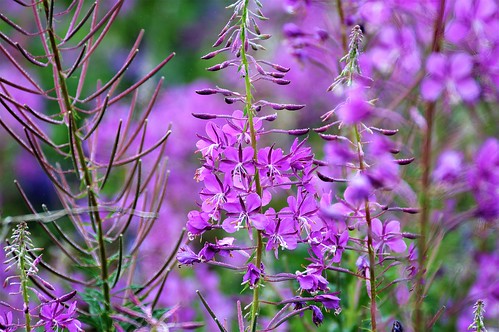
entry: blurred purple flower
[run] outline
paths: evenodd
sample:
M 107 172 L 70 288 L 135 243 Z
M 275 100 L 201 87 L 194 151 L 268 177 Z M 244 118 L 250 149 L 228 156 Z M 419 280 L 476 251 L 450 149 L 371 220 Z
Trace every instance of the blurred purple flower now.
M 497 2 L 494 0 L 456 0 L 454 8 L 454 18 L 448 26 L 446 33 L 446 38 L 453 43 L 459 43 L 469 36 L 470 32 L 473 32 L 476 41 L 484 41 L 484 39 L 489 39 L 492 41 L 496 41 L 498 37 L 496 32 L 499 26 L 499 21 L 497 17 Z
M 429 56 L 426 65 L 426 70 L 429 75 L 423 81 L 421 87 L 421 92 L 424 99 L 431 101 L 436 101 L 444 92 L 449 98 L 451 103 L 455 104 L 462 100 L 468 102 L 472 102 L 476 100 L 480 93 L 480 88 L 472 76 L 473 60 L 471 56 L 465 53 L 457 53 L 449 56 L 439 53 L 434 53 Z
M 395 68 L 400 67 L 406 73 L 413 74 L 419 70 L 421 65 L 421 55 L 418 47 L 416 38 L 412 29 L 407 27 L 402 28 L 398 27 L 389 26 L 379 31 L 379 41 L 376 46 L 368 54 L 371 58 L 375 67 L 383 73 L 396 72 Z M 396 75 L 403 80 L 405 75 Z
M 348 89 L 348 98 L 346 102 L 342 104 L 337 108 L 336 113 L 338 117 L 344 124 L 348 125 L 352 125 L 367 120 L 372 113 L 374 108 L 366 99 L 364 88 L 359 86 Z
M 460 152 L 456 151 L 445 151 L 439 156 L 438 160 L 437 165 L 433 173 L 433 179 L 438 182 L 450 183 L 454 183 L 456 181 L 462 170 L 463 156 Z
M 470 186 L 475 197 L 478 207 L 477 215 L 488 220 L 493 220 L 499 217 L 499 193 L 499 140 L 495 138 L 489 138 L 484 142 L 475 156 L 474 161 L 474 167 L 471 168 L 468 178 Z

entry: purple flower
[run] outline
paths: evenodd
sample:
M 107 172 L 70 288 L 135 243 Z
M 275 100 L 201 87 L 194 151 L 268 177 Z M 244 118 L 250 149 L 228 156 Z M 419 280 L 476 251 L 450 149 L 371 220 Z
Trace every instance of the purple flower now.
M 443 92 L 448 96 L 452 104 L 458 103 L 461 99 L 468 102 L 472 102 L 476 100 L 480 93 L 480 89 L 476 81 L 472 78 L 473 60 L 468 54 L 463 53 L 459 53 L 449 56 L 439 53 L 432 53 L 427 60 L 426 68 L 429 75 L 423 81 L 421 87 L 421 92 L 424 99 L 431 101 L 436 101 Z
M 317 217 L 318 206 L 316 201 L 312 195 L 302 194 L 301 190 L 297 195 L 297 197 L 289 196 L 287 200 L 288 207 L 283 208 L 280 212 L 281 215 L 290 214 L 292 217 L 299 227 L 308 231 L 316 228 L 322 226 L 318 224 L 319 219 Z
M 314 301 L 322 303 L 327 310 L 338 310 L 340 307 L 339 302 L 340 304 L 340 299 L 337 295 L 341 292 L 333 292 L 335 293 L 323 294 L 314 297 Z
M 215 159 L 219 156 L 221 148 L 231 145 L 231 137 L 225 134 L 220 127 L 213 122 L 209 121 L 206 125 L 206 132 L 207 136 L 197 135 L 200 139 L 196 144 L 198 151 L 200 151 L 204 157 Z
M 374 108 L 370 103 L 366 101 L 364 92 L 362 88 L 358 87 L 354 87 L 348 91 L 348 98 L 346 102 L 340 105 L 336 111 L 336 113 L 341 122 L 347 125 L 352 125 L 361 122 L 365 121 L 372 113 Z
M 42 306 L 39 314 L 40 320 L 39 324 L 43 324 L 46 331 L 56 331 L 60 329 L 66 328 L 70 332 L 84 331 L 81 327 L 81 323 L 74 317 L 76 313 L 76 306 L 77 302 L 75 301 L 67 308 L 59 302 L 48 303 Z
M 485 141 L 476 154 L 474 160 L 474 167 L 470 170 L 468 178 L 470 186 L 477 202 L 477 215 L 488 220 L 493 220 L 499 216 L 499 204 L 496 203 L 499 201 L 499 140 L 494 138 L 490 138 Z
M 346 189 L 344 193 L 344 199 L 337 203 L 331 205 L 331 206 L 323 208 L 322 211 L 326 218 L 331 218 L 337 220 L 346 219 L 350 217 L 355 217 L 353 226 L 358 225 L 365 223 L 364 218 L 357 218 L 365 216 L 365 201 L 359 199 L 355 190 L 349 186 Z M 371 206 L 377 204 L 375 195 L 373 193 L 368 197 L 369 209 L 371 210 L 375 207 Z
M 231 147 L 227 147 L 224 152 L 225 157 L 221 160 L 220 165 L 220 171 L 225 172 L 231 174 L 235 181 L 242 182 L 242 179 L 254 174 L 253 155 L 253 148 L 249 147 L 242 148 L 241 144 L 238 149 Z
M 245 227 L 244 224 L 248 227 L 254 227 L 259 230 L 264 230 L 270 220 L 264 215 L 259 213 L 262 203 L 259 195 L 255 193 L 252 193 L 245 197 L 239 197 L 239 201 L 226 203 L 223 207 L 226 212 L 228 217 L 223 221 L 222 225 L 223 229 L 229 233 L 233 233 L 240 229 Z
M 317 264 L 310 264 L 304 273 L 296 272 L 298 281 L 301 289 L 305 290 L 312 293 L 319 290 L 326 291 L 328 290 L 327 286 L 328 282 L 322 275 L 323 268 L 315 265 Z
M 230 141 L 235 141 L 240 144 L 244 143 L 249 144 L 251 143 L 251 136 L 249 130 L 248 119 L 244 117 L 243 111 L 237 110 L 232 113 L 232 119 L 229 119 L 226 124 L 222 127 L 223 132 L 233 139 Z M 262 127 L 262 120 L 256 117 L 253 120 L 255 131 L 257 135 L 256 139 L 258 140 L 259 136 L 258 134 Z
M 191 236 L 195 236 L 200 235 L 206 231 L 212 229 L 212 225 L 209 221 L 209 216 L 207 213 L 196 211 L 190 211 L 188 215 L 187 229 L 190 235 Z
M 294 170 L 302 170 L 307 167 L 311 166 L 314 156 L 310 147 L 307 147 L 304 145 L 306 141 L 304 140 L 300 142 L 297 137 L 292 145 L 290 149 L 289 159 L 290 165 Z
M 446 32 L 446 38 L 453 43 L 458 43 L 462 41 L 473 31 L 476 41 L 486 39 L 497 40 L 497 27 L 499 23 L 497 19 L 497 2 L 493 0 L 457 0 L 455 3 L 454 12 L 455 16 L 453 21 L 450 23 Z
M 280 184 L 284 182 L 287 178 L 284 173 L 290 169 L 290 164 L 288 160 L 288 156 L 284 156 L 282 149 L 276 149 L 272 146 L 273 147 L 266 147 L 258 151 L 258 166 L 263 185 L 271 186 L 275 184 Z
M 258 283 L 261 277 L 261 276 L 264 272 L 264 267 L 262 263 L 261 268 L 262 269 L 258 269 L 254 264 L 250 263 L 249 263 L 247 267 L 247 271 L 243 277 L 243 282 L 242 284 L 248 283 L 250 288 L 253 289 Z
M 19 328 L 13 324 L 13 319 L 12 312 L 9 311 L 9 312 L 3 314 L 3 316 L 0 316 L 0 331 L 3 332 L 12 332 L 17 330 Z
M 225 177 L 224 184 L 216 175 L 208 174 L 204 179 L 204 187 L 200 194 L 201 198 L 203 199 L 202 208 L 203 212 L 209 213 L 209 216 L 216 220 L 220 219 L 219 218 L 219 210 L 229 199 L 233 197 L 231 190 L 230 183 L 230 177 Z
M 317 326 L 321 325 L 323 321 L 324 317 L 324 316 L 321 311 L 317 306 L 311 304 L 310 309 L 312 312 L 312 317 L 313 323 Z
M 462 168 L 463 158 L 462 154 L 456 151 L 444 151 L 440 156 L 438 160 L 437 165 L 433 173 L 433 179 L 437 181 L 448 183 L 452 183 L 456 181 L 461 172 Z
M 387 246 L 393 251 L 399 253 L 404 252 L 407 248 L 407 246 L 403 240 L 400 230 L 400 222 L 395 220 L 388 221 L 384 224 L 378 219 L 376 218 L 372 220 L 372 230 L 374 235 L 373 242 L 375 249 L 380 252 L 383 252 L 384 247 Z
M 289 250 L 294 250 L 297 246 L 299 236 L 295 226 L 295 223 L 292 218 L 281 218 L 277 216 L 270 221 L 267 225 L 264 230 L 264 234 L 268 239 L 266 247 L 266 250 L 274 250 L 276 258 L 278 257 L 278 247 Z M 269 209 L 266 214 L 270 215 L 275 213 L 274 209 Z
M 177 259 L 179 263 L 184 265 L 188 265 L 201 262 L 201 260 L 198 255 L 193 252 L 189 247 L 182 247 L 177 255 Z

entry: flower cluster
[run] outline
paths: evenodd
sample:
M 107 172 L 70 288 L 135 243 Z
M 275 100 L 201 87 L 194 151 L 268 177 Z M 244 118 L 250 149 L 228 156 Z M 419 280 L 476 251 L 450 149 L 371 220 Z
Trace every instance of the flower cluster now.
M 317 180 L 315 171 L 319 163 L 314 157 L 311 148 L 306 145 L 306 139 L 295 138 L 287 151 L 276 144 L 266 144 L 266 137 L 273 133 L 300 136 L 308 133 L 309 129 L 267 129 L 266 124 L 277 120 L 278 114 L 262 115 L 264 108 L 293 111 L 301 109 L 304 105 L 274 103 L 263 100 L 253 100 L 250 87 L 254 82 L 264 79 L 283 86 L 289 83 L 284 77 L 289 68 L 255 58 L 247 53 L 250 45 L 255 50 L 261 48 L 256 40 L 268 38 L 260 33 L 255 19 L 261 18 L 260 4 L 256 1 L 256 11 L 249 10 L 248 1 L 238 1 L 232 6 L 236 9 L 230 23 L 221 31 L 219 39 L 214 46 L 218 46 L 229 36 L 224 47 L 202 58 L 208 59 L 226 50 L 232 51 L 237 57 L 213 66 L 207 70 L 218 70 L 230 66 L 236 66 L 247 84 L 245 94 L 217 87 L 198 90 L 201 95 L 222 94 L 228 104 L 243 103 L 244 110 L 236 110 L 230 115 L 219 115 L 203 113 L 194 113 L 196 118 L 208 120 L 204 134 L 198 134 L 199 139 L 196 145 L 203 159 L 203 166 L 196 171 L 196 180 L 204 183 L 200 195 L 200 210 L 191 211 L 188 216 L 187 227 L 191 240 L 213 229 L 221 229 L 229 234 L 243 234 L 237 236 L 238 241 L 245 237 L 255 244 L 250 246 L 236 245 L 235 237 L 226 237 L 214 243 L 206 242 L 198 254 L 187 248 L 182 248 L 177 258 L 182 265 L 202 262 L 217 263 L 217 255 L 225 256 L 234 251 L 255 251 L 256 260 L 245 267 L 233 267 L 246 271 L 242 282 L 257 292 L 261 282 L 297 279 L 301 290 L 313 293 L 329 291 L 328 282 L 324 277 L 327 265 L 341 257 L 340 243 L 344 244 L 346 239 L 334 231 L 329 231 L 329 227 L 318 213 L 320 208 L 317 198 Z M 279 258 L 279 250 L 294 250 L 302 243 L 310 248 L 313 262 L 302 272 L 272 275 L 265 267 L 262 257 L 262 250 L 273 251 L 275 258 Z M 284 195 L 287 205 L 276 211 L 272 202 L 277 201 Z M 318 323 L 320 309 L 314 305 L 314 322 Z M 339 308 L 339 299 L 334 310 Z M 231 25 L 238 18 L 238 24 Z M 275 71 L 267 71 L 265 66 Z

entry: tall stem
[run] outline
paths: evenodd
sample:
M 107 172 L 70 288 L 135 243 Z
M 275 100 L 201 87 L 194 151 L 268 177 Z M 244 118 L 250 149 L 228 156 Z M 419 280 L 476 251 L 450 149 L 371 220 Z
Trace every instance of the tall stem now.
M 77 132 L 76 114 L 71 103 L 66 80 L 62 66 L 62 58 L 58 48 L 54 31 L 51 22 L 50 23 L 47 30 L 50 48 L 53 56 L 53 64 L 57 73 L 57 78 L 56 87 L 58 87 L 57 93 L 63 100 L 64 109 L 61 110 L 63 115 L 67 114 L 68 118 L 68 135 L 73 138 L 74 149 L 76 150 L 77 156 L 74 161 L 74 165 L 78 168 L 75 172 L 82 175 L 82 181 L 87 189 L 89 207 L 91 212 L 92 217 L 97 226 L 97 237 L 102 287 L 104 298 L 104 319 L 106 326 L 110 320 L 109 316 L 111 311 L 110 288 L 108 279 L 109 275 L 107 263 L 107 257 L 101 218 L 97 211 L 98 203 L 96 194 L 94 192 L 94 185 L 90 171 L 87 165 L 87 158 L 84 153 L 82 141 Z M 43 5 L 46 12 L 49 11 L 49 4 L 48 0 L 43 0 Z M 107 326 L 108 331 L 112 330 L 111 326 Z
M 367 237 L 367 241 L 369 261 L 369 281 L 371 286 L 370 289 L 370 306 L 371 328 L 371 332 L 377 332 L 377 327 L 376 316 L 377 312 L 376 295 L 377 297 L 376 288 L 375 261 L 375 253 L 373 249 L 373 243 L 372 220 L 370 215 L 369 204 L 368 198 L 364 203 L 365 212 L 365 216 L 368 228 Z M 359 163 L 359 168 L 361 172 L 365 171 L 363 154 L 361 144 L 361 139 L 359 131 L 357 125 L 355 125 L 354 130 L 356 141 L 357 147 L 357 151 Z
M 253 160 L 257 163 L 257 149 L 256 134 L 253 121 L 254 115 L 254 111 L 252 108 L 252 101 L 251 82 L 249 72 L 249 65 L 246 52 L 247 42 L 246 38 L 247 38 L 246 26 L 248 19 L 248 6 L 249 0 L 245 0 L 242 12 L 240 29 L 241 47 L 241 54 L 242 68 L 244 72 L 245 87 L 246 99 L 244 112 L 248 118 L 251 141 L 251 143 L 254 153 Z M 259 288 L 258 283 L 253 289 L 253 294 L 251 310 L 251 331 L 256 331 L 259 308 Z M 263 241 L 261 231 L 256 230 L 257 246 L 255 256 L 255 265 L 258 269 L 261 267 L 263 248 Z M 255 183 L 257 194 L 262 198 L 262 189 L 258 170 L 255 173 Z
M 427 255 L 427 243 L 428 221 L 431 208 L 430 205 L 430 185 L 431 163 L 432 137 L 434 122 L 434 117 L 436 102 L 429 102 L 426 107 L 425 118 L 427 126 L 423 144 L 422 157 L 422 167 L 423 171 L 421 183 L 420 200 L 421 208 L 420 221 L 420 237 L 418 243 L 418 272 L 416 278 L 416 297 L 414 321 L 414 327 L 416 332 L 420 332 L 425 330 L 424 315 L 422 308 L 425 294 L 425 285 L 424 281 L 425 271 L 425 259 Z M 431 52 L 439 52 L 441 39 L 443 35 L 443 25 L 445 5 L 445 0 L 441 0 L 439 5 L 437 18 L 435 22 Z
M 338 10 L 338 14 L 340 21 L 341 40 L 341 44 L 344 52 L 347 52 L 348 48 L 346 31 L 344 13 L 342 4 L 342 0 L 336 0 L 337 10 Z
M 23 299 L 24 305 L 25 325 L 25 329 L 27 332 L 31 331 L 31 320 L 29 308 L 29 296 L 28 292 L 29 288 L 28 283 L 28 270 L 27 263 L 25 257 L 30 255 L 27 251 L 27 246 L 25 242 L 25 235 L 24 231 L 20 233 L 20 242 L 19 240 L 20 245 L 19 262 L 21 276 L 21 288 Z

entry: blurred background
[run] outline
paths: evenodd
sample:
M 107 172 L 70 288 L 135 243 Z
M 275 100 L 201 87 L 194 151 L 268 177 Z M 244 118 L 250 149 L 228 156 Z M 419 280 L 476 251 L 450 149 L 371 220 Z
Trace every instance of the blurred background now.
M 473 62 L 473 71 L 468 73 L 479 89 L 479 95 L 471 99 L 457 87 L 464 74 L 458 77 L 449 70 L 436 119 L 435 129 L 432 221 L 437 231 L 439 248 L 432 252 L 429 275 L 433 284 L 426 303 L 428 312 L 436 313 L 442 306 L 446 307 L 436 326 L 435 331 L 464 331 L 472 320 L 472 305 L 479 298 L 485 299 L 489 331 L 499 331 L 499 253 L 497 236 L 499 183 L 494 182 L 499 173 L 499 153 L 497 145 L 499 116 L 497 109 L 499 76 L 497 54 L 498 37 L 482 31 L 498 27 L 498 13 L 478 6 L 497 8 L 496 2 L 466 0 L 474 11 L 463 17 L 462 1 L 448 1 L 446 11 L 446 37 L 443 48 L 449 64 L 454 54 L 465 54 Z M 389 119 L 378 124 L 401 128 L 398 138 L 403 154 L 418 158 L 424 124 L 422 117 L 424 102 L 420 92 L 421 81 L 428 76 L 426 61 L 438 1 L 407 2 L 403 1 L 343 1 L 343 25 L 341 25 L 336 1 L 273 0 L 264 2 L 264 13 L 271 19 L 261 23 L 261 30 L 272 35 L 260 57 L 292 68 L 287 77 L 293 82 L 284 88 L 264 81 L 254 87 L 256 96 L 265 100 L 308 105 L 300 112 L 281 114 L 277 126 L 286 129 L 321 126 L 320 116 L 335 107 L 345 97 L 340 93 L 325 93 L 341 69 L 338 61 L 344 54 L 344 41 L 354 24 L 361 24 L 366 36 L 361 64 L 364 75 L 371 77 L 379 108 L 385 111 Z M 234 69 L 212 74 L 204 69 L 219 62 L 222 57 L 204 61 L 199 59 L 208 52 L 232 12 L 224 8 L 230 1 L 176 0 L 127 0 L 101 47 L 94 55 L 84 89 L 88 94 L 99 80 L 105 83 L 120 68 L 141 29 L 145 30 L 139 55 L 126 73 L 122 86 L 127 86 L 141 77 L 173 51 L 177 55 L 151 80 L 142 87 L 137 109 L 145 109 L 160 77 L 165 76 L 165 83 L 149 119 L 147 142 L 151 144 L 161 137 L 171 123 L 172 133 L 166 148 L 170 173 L 167 192 L 159 217 L 143 250 L 139 270 L 144 277 L 154 273 L 171 251 L 187 220 L 187 213 L 197 207 L 199 186 L 193 178 L 200 163 L 196 150 L 197 134 L 203 134 L 205 122 L 192 118 L 192 113 L 231 114 L 236 108 L 217 96 L 199 96 L 194 90 L 217 85 L 235 90 L 243 84 Z M 242 275 L 200 264 L 193 267 L 183 267 L 171 273 L 160 301 L 164 305 L 182 304 L 178 320 L 204 320 L 211 325 L 195 294 L 195 290 L 200 288 L 219 318 L 234 322 L 235 298 L 249 297 L 249 292 L 239 295 Z M 27 209 L 14 184 L 15 179 L 21 184 L 33 206 L 40 211 L 43 203 L 52 211 L 62 208 L 51 184 L 37 163 L 4 129 L 0 127 L 0 208 L 2 217 L 28 214 Z M 366 312 L 367 295 L 359 292 L 359 283 L 348 277 L 330 274 L 336 286 L 349 285 L 342 297 L 344 323 L 331 312 L 319 331 L 354 331 L 367 324 L 354 309 Z M 113 106 L 102 120 L 97 152 L 105 160 L 109 154 L 119 119 L 127 117 L 129 98 Z M 411 313 L 406 309 L 409 286 L 402 283 L 383 296 L 384 325 L 388 327 L 395 317 L 409 317 Z M 417 166 L 409 166 L 398 191 L 400 203 L 406 206 L 416 206 L 420 172 Z M 9 0 L 0 2 L 0 12 L 29 32 L 35 30 L 31 11 Z M 2 85 L 17 99 L 46 114 L 53 114 L 56 105 L 36 96 Z M 0 32 L 21 44 L 33 54 L 42 54 L 41 43 L 20 33 L 4 22 L 0 22 Z M 283 253 L 274 270 L 296 271 L 305 263 L 306 253 L 298 251 L 292 255 Z M 68 260 L 57 256 L 49 241 L 34 224 L 32 231 L 37 246 L 45 248 L 44 258 L 52 256 L 53 265 L 64 266 Z M 5 53 L 0 53 L 0 77 L 23 85 L 25 81 L 7 59 Z M 318 158 L 327 158 L 330 148 L 312 133 L 308 139 Z M 475 22 L 464 41 L 452 37 L 453 23 Z M 311 319 L 296 319 L 281 328 L 285 330 L 312 330 Z M 42 87 L 51 81 L 50 71 L 35 69 L 29 73 Z M 0 117 L 18 134 L 23 130 L 0 105 Z M 403 217 L 404 230 L 417 232 L 416 217 Z M 485 173 L 490 174 L 486 184 L 474 186 L 469 180 L 474 176 L 483 179 Z M 289 289 L 266 289 L 264 297 L 287 293 Z M 291 137 L 278 136 L 278 146 L 290 146 Z M 65 132 L 50 132 L 55 141 L 65 141 Z M 116 176 L 112 180 L 109 192 L 118 187 L 123 180 Z M 103 13 L 112 2 L 103 1 L 100 9 Z M 0 292 L 0 299 L 7 300 L 7 293 Z M 152 164 L 154 154 L 144 161 Z M 356 302 L 346 295 L 357 295 Z M 2 37 L 1 44 L 6 47 L 7 41 Z M 483 28 L 473 30 L 479 23 Z

